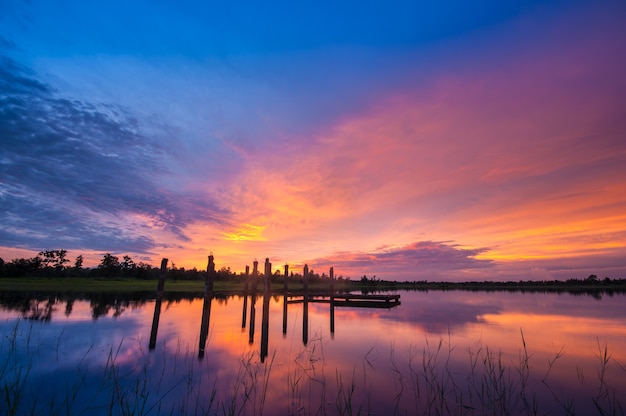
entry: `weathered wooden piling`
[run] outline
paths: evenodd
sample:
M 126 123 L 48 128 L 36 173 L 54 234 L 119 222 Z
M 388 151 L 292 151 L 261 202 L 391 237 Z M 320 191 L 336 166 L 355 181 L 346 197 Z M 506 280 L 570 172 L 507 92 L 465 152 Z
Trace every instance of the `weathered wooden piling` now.
M 303 329 L 302 334 L 303 344 L 306 346 L 308 342 L 308 274 L 309 272 L 308 265 L 305 264 L 303 271 L 303 285 L 304 289 L 303 298 Z
M 149 349 L 154 349 L 156 345 L 156 341 L 160 316 L 161 310 L 161 306 L 164 293 L 164 285 L 167 272 L 167 267 L 168 259 L 163 257 L 161 264 L 159 279 L 157 289 L 156 299 L 151 332 L 149 343 Z
M 286 263 L 284 266 L 284 283 L 283 288 L 284 286 L 283 307 L 283 323 L 282 332 L 285 336 L 287 332 L 287 323 L 288 301 L 288 277 L 289 267 Z
M 252 288 L 251 286 L 252 294 L 254 296 L 256 296 L 258 277 L 259 272 L 258 271 L 258 262 L 256 259 L 253 263 L 253 270 L 250 283 L 251 283 Z
M 290 265 L 286 264 L 284 266 L 284 282 L 283 287 L 285 292 L 289 291 L 288 290 L 288 280 L 289 266 Z
M 249 337 L 249 344 L 253 344 L 254 340 L 255 324 L 255 316 L 256 310 L 255 312 L 256 294 L 257 286 L 258 266 L 258 262 L 256 259 L 253 263 L 253 270 L 251 278 L 252 291 L 251 296 L 250 314 Z
M 162 299 L 163 297 L 164 291 L 164 287 L 167 271 L 168 258 L 163 258 L 161 263 L 160 272 L 157 290 L 157 299 Z
M 215 273 L 214 255 L 210 254 L 208 258 L 207 272 L 205 278 L 204 300 L 200 332 L 199 351 L 199 358 L 203 358 L 205 350 L 208 333 L 209 324 L 210 320 L 211 306 L 213 295 L 213 289 Z
M 205 277 L 205 285 L 204 294 L 206 299 L 208 295 L 212 297 L 213 293 L 214 280 L 215 276 L 215 270 L 214 257 L 211 253 L 208 257 L 207 273 Z
M 245 272 L 244 289 L 243 309 L 242 316 L 242 332 L 244 328 L 245 330 L 246 325 L 247 313 L 248 293 L 249 277 L 249 266 L 246 266 Z

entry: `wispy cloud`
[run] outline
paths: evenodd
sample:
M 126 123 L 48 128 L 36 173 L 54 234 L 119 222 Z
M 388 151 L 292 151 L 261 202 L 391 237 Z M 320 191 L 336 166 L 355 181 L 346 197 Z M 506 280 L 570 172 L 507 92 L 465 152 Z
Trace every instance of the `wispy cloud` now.
M 0 198 L 2 202 L 2 230 L 0 244 L 38 249 L 49 246 L 52 239 L 59 246 L 70 248 L 87 247 L 104 250 L 126 250 L 144 252 L 160 244 L 148 230 L 154 228 L 166 231 L 183 241 L 188 239 L 183 229 L 192 221 L 219 221 L 218 211 L 209 200 L 181 195 L 160 184 L 169 176 L 165 158 L 166 150 L 157 139 L 144 133 L 142 124 L 124 109 L 110 104 L 96 104 L 64 97 L 37 77 L 36 73 L 3 56 L 0 62 L 0 136 L 2 140 L 2 152 L 0 158 Z
M 545 8 L 474 4 L 451 23 L 448 8 L 425 6 L 359 8 L 363 20 L 349 6 L 331 17 L 347 25 L 329 25 L 323 8 L 292 21 L 288 9 L 244 16 L 232 8 L 161 6 L 115 2 L 104 7 L 76 1 L 62 10 L 42 2 L 8 7 L 0 16 L 0 46 L 13 55 L 0 61 L 0 245 L 37 249 L 54 246 L 137 252 L 147 257 L 166 255 L 181 265 L 204 267 L 209 249 L 220 261 L 238 271 L 252 258 L 270 257 L 275 262 L 337 268 L 337 273 L 409 279 L 512 277 L 574 273 L 572 259 L 611 264 L 624 253 L 626 221 L 626 150 L 624 143 L 626 96 L 624 6 L 619 3 L 588 4 L 559 2 Z M 382 15 L 391 17 L 381 26 L 371 27 Z
M 334 267 L 338 273 L 344 273 L 353 277 L 359 277 L 354 273 L 362 273 L 383 277 L 388 280 L 433 280 L 433 278 L 449 278 L 460 271 L 483 270 L 492 267 L 493 261 L 485 259 L 480 259 L 476 257 L 487 252 L 489 248 L 463 248 L 456 244 L 450 242 L 420 241 L 401 247 L 381 247 L 376 250 L 368 252 L 339 252 L 327 257 L 312 260 L 311 264 L 318 268 Z

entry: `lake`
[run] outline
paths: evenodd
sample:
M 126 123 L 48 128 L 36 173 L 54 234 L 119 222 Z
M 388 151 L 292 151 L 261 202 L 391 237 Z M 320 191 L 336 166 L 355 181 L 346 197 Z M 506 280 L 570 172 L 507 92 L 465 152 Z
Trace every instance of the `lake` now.
M 217 296 L 207 302 L 202 299 L 137 300 L 113 295 L 79 299 L 3 294 L 0 309 L 0 374 L 3 390 L 0 414 L 32 414 L 224 414 L 273 415 L 296 414 L 623 414 L 626 407 L 626 296 L 619 294 L 574 295 L 568 294 L 490 291 L 399 291 L 399 306 L 357 304 L 332 308 L 327 298 L 289 297 L 286 309 L 282 293 L 269 297 Z

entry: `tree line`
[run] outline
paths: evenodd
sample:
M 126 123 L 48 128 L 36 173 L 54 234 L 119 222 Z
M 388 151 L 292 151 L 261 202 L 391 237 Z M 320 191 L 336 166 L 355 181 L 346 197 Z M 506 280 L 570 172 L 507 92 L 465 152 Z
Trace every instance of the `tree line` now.
M 31 277 L 52 278 L 75 277 L 114 278 L 158 279 L 160 272 L 159 268 L 143 262 L 135 262 L 130 256 L 126 255 L 119 257 L 110 253 L 105 253 L 97 266 L 92 268 L 83 268 L 83 255 L 78 255 L 73 262 L 67 257 L 67 249 L 40 251 L 37 256 L 30 258 L 19 258 L 6 262 L 0 257 L 0 277 Z M 173 262 L 167 271 L 167 280 L 205 280 L 206 271 L 199 270 L 195 267 L 191 269 L 179 268 Z M 230 267 L 223 267 L 215 272 L 215 280 L 226 280 L 243 281 L 246 275 L 242 272 L 238 273 L 232 272 Z M 309 282 L 329 279 L 328 275 L 324 273 L 320 275 L 311 268 L 308 275 Z M 284 277 L 280 270 L 275 270 L 271 280 L 282 282 Z M 297 280 L 302 279 L 302 275 L 292 272 L 289 277 Z M 343 276 L 339 276 L 337 280 L 343 280 Z
M 105 253 L 97 267 L 89 268 L 83 267 L 83 255 L 77 256 L 73 262 L 67 258 L 67 250 L 61 249 L 59 250 L 48 250 L 39 252 L 37 256 L 30 258 L 19 258 L 6 262 L 0 257 L 0 277 L 44 277 L 48 278 L 69 277 L 98 277 L 115 278 L 119 277 L 145 279 L 157 279 L 159 274 L 159 269 L 143 262 L 135 262 L 130 256 L 126 255 L 119 257 L 109 253 Z M 200 279 L 200 273 L 195 269 L 191 270 L 179 269 L 173 267 L 168 270 L 181 278 L 192 279 Z

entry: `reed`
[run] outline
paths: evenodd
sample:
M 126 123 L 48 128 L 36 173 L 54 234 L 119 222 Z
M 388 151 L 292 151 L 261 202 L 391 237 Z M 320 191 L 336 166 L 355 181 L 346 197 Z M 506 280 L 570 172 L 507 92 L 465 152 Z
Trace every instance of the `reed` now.
M 144 352 L 142 339 L 125 339 L 114 346 L 105 348 L 93 346 L 76 359 L 75 374 L 65 385 L 55 385 L 52 395 L 39 388 L 36 379 L 36 355 L 44 346 L 38 345 L 27 322 L 18 321 L 0 341 L 1 415 L 66 414 L 152 415 L 163 414 L 219 415 L 272 415 L 276 414 L 307 415 L 409 414 L 438 415 L 502 415 L 579 414 L 581 398 L 564 396 L 551 379 L 565 352 L 559 349 L 538 374 L 523 333 L 516 363 L 508 363 L 502 353 L 480 343 L 464 352 L 456 349 L 451 335 L 435 340 L 425 338 L 422 346 L 412 346 L 408 352 L 389 347 L 388 354 L 378 355 L 379 347 L 373 347 L 362 357 L 355 360 L 349 371 L 336 369 L 326 356 L 325 345 L 328 341 L 316 333 L 307 346 L 280 362 L 274 352 L 262 363 L 258 352 L 249 352 L 242 355 L 238 368 L 229 376 L 220 375 L 208 360 L 198 360 L 195 351 L 179 342 L 174 352 Z M 626 368 L 611 356 L 608 345 L 598 342 L 597 367 L 592 377 L 586 377 L 581 368 L 576 370 L 579 384 L 595 386 L 587 400 L 598 415 L 624 415 L 624 400 L 609 382 L 608 372 L 618 370 L 626 377 Z M 128 363 L 123 356 L 129 343 L 139 351 L 140 358 Z M 380 382 L 392 387 L 388 398 L 381 395 Z M 99 364 L 98 358 L 104 353 L 107 357 Z M 62 355 L 57 342 L 56 355 Z M 459 367 L 459 360 L 466 363 Z

